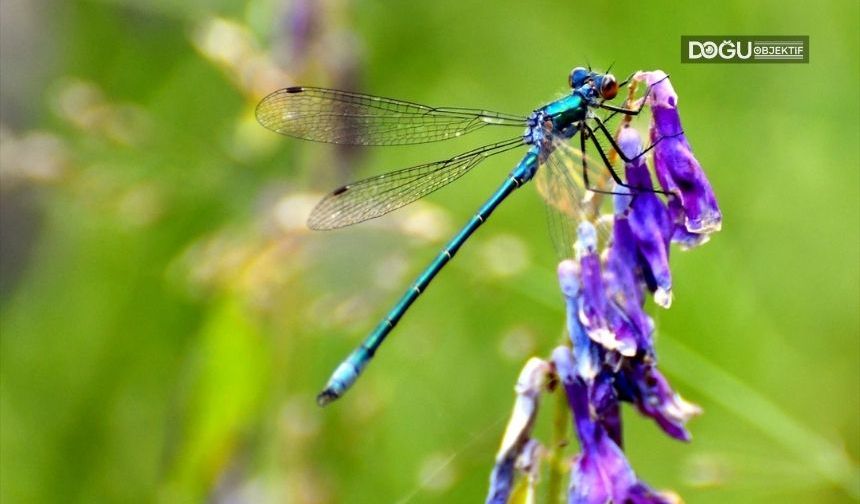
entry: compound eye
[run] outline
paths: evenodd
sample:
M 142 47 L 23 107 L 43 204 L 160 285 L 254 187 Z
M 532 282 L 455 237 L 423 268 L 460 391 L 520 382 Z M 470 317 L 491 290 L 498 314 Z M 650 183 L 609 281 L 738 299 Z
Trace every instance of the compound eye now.
M 586 68 L 582 67 L 575 67 L 571 72 L 569 78 L 569 84 L 573 89 L 578 88 L 582 86 L 590 75 L 590 72 Z
M 600 88 L 600 94 L 603 99 L 609 100 L 613 99 L 617 95 L 618 89 L 618 84 L 614 76 L 610 74 L 608 74 L 601 79 Z

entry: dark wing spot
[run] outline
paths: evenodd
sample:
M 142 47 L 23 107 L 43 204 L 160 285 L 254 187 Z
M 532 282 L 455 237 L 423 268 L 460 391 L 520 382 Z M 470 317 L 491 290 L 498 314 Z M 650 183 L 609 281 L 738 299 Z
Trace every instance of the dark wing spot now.
M 303 92 L 303 87 L 301 86 L 294 86 L 284 89 L 288 93 L 299 93 Z
M 349 185 L 345 185 L 336 189 L 332 192 L 332 196 L 336 196 L 341 194 L 345 192 L 349 189 Z

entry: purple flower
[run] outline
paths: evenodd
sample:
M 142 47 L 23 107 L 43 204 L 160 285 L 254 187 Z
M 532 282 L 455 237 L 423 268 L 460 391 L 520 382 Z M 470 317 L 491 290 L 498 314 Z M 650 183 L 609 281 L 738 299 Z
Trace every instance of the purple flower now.
M 496 456 L 496 463 L 491 474 L 489 492 L 486 499 L 487 504 L 502 504 L 506 503 L 513 487 L 516 469 L 535 465 L 532 459 L 539 450 L 531 436 L 538 409 L 538 399 L 541 391 L 547 382 L 547 377 L 551 369 L 550 363 L 537 358 L 531 358 L 521 372 L 515 388 L 517 398 L 500 447 Z
M 608 503 L 653 504 L 671 504 L 668 499 L 655 492 L 646 485 L 638 480 L 622 451 L 602 430 L 596 430 L 590 448 L 583 451 L 574 463 L 572 479 L 568 500 L 568 504 L 604 504 Z
M 638 72 L 633 79 L 646 82 L 651 88 L 648 102 L 651 108 L 652 120 L 650 131 L 651 141 L 657 143 L 654 149 L 654 164 L 657 177 L 664 190 L 678 194 L 681 201 L 673 204 L 670 196 L 670 212 L 680 228 L 677 232 L 676 240 L 688 246 L 699 243 L 688 234 L 705 235 L 718 231 L 721 226 L 722 216 L 711 186 L 700 165 L 694 156 L 683 132 L 677 106 L 678 98 L 666 74 L 662 71 Z
M 670 435 L 683 441 L 691 438 L 684 425 L 689 418 L 699 412 L 698 408 L 686 402 L 673 392 L 654 364 L 652 339 L 653 323 L 643 309 L 643 292 L 647 284 L 640 271 L 651 268 L 640 242 L 656 239 L 652 236 L 636 236 L 631 222 L 616 215 L 613 242 L 606 255 L 604 270 L 597 252 L 597 238 L 595 228 L 586 221 L 579 226 L 576 247 L 578 261 L 563 261 L 558 268 L 559 281 L 568 306 L 568 323 L 573 350 L 561 346 L 553 352 L 553 362 L 566 394 L 582 452 L 575 460 L 568 502 L 585 504 L 613 502 L 666 503 L 671 502 L 637 479 L 622 451 L 622 433 L 619 400 L 633 402 L 642 414 L 653 418 Z M 637 226 L 656 232 L 659 246 L 667 247 L 670 226 L 666 224 L 666 209 L 654 194 L 645 192 L 645 203 L 637 203 L 639 194 L 629 202 L 628 216 L 638 211 L 664 216 L 662 228 L 655 224 L 660 218 L 634 220 Z M 643 351 L 622 356 L 618 342 L 634 339 L 633 346 Z M 589 330 L 599 326 L 608 334 L 601 338 L 594 338 Z M 639 171 L 637 183 L 644 184 L 646 174 Z M 624 138 L 631 143 L 638 141 L 638 135 Z M 633 170 L 648 169 L 633 162 Z
M 672 275 L 668 264 L 671 241 L 687 248 L 703 243 L 720 226 L 721 216 L 711 188 L 681 131 L 676 105 L 678 100 L 663 72 L 638 73 L 636 78 L 654 85 L 648 102 L 654 119 L 651 128 L 655 172 L 662 187 L 673 194 L 665 198 L 654 191 L 639 132 L 624 125 L 618 135 L 619 149 L 633 160 L 625 165 L 625 176 L 631 191 L 614 196 L 615 215 L 598 217 L 602 221 L 611 216 L 613 230 L 608 246 L 599 252 L 597 230 L 590 221 L 582 221 L 577 230 L 576 259 L 562 261 L 558 266 L 558 279 L 565 298 L 568 331 L 572 347 L 562 346 L 554 349 L 551 367 L 563 388 L 581 451 L 573 461 L 568 504 L 667 504 L 679 502 L 678 498 L 656 492 L 637 478 L 624 454 L 620 402 L 631 402 L 642 415 L 652 418 L 669 436 L 686 442 L 692 438 L 685 424 L 701 410 L 678 395 L 657 368 L 653 337 L 655 324 L 644 308 L 646 294 L 653 293 L 655 302 L 668 309 L 672 299 Z M 487 502 L 507 502 L 517 472 L 528 474 L 530 486 L 535 482 L 541 445 L 531 437 L 543 373 L 543 361 L 533 358 L 522 372 L 517 388 L 519 397 L 497 457 Z
M 515 474 L 515 458 L 511 457 L 497 462 L 492 470 L 490 481 L 490 490 L 485 500 L 486 504 L 503 504 L 507 503 L 512 490 Z
M 612 441 L 620 447 L 623 447 L 622 425 L 620 407 L 620 403 L 614 385 L 614 373 L 608 369 L 604 369 L 594 382 L 590 391 L 589 401 L 592 406 L 594 418 L 599 425 L 603 428 Z
M 666 205 L 655 193 L 647 191 L 653 189 L 645 156 L 639 156 L 642 150 L 641 136 L 633 127 L 623 127 L 618 138 L 619 145 L 628 158 L 635 158 L 624 166 L 628 185 L 635 189 L 642 189 L 631 199 L 627 213 L 630 229 L 635 239 L 637 250 L 644 262 L 646 278 L 652 282 L 651 289 L 654 293 L 655 301 L 663 307 L 668 307 L 671 303 L 672 276 L 669 266 L 669 246 L 673 231 L 673 224 Z
M 669 435 L 679 440 L 689 441 L 691 436 L 685 427 L 686 422 L 691 418 L 701 413 L 701 409 L 697 406 L 684 400 L 681 396 L 673 391 L 665 377 L 659 372 L 653 359 L 647 358 L 627 360 L 616 378 L 615 385 L 620 398 L 634 403 L 643 415 L 653 418 L 660 427 Z
M 668 198 L 668 206 L 671 219 L 674 224 L 674 228 L 672 236 L 672 241 L 678 244 L 682 250 L 688 250 L 705 243 L 710 239 L 710 234 L 700 234 L 689 231 L 685 224 L 684 210 L 681 201 L 676 197 L 673 196 Z
M 574 422 L 583 452 L 574 460 L 568 504 L 604 504 L 608 503 L 669 504 L 669 501 L 638 480 L 617 442 L 600 417 L 601 406 L 615 402 L 611 384 L 611 374 L 601 374 L 600 379 L 590 385 L 576 375 L 576 367 L 573 355 L 568 347 L 558 347 L 553 353 L 553 361 L 566 393 L 574 418 Z M 620 436 L 620 419 L 618 425 Z
M 580 266 L 577 262 L 571 260 L 561 261 L 558 267 L 558 274 L 559 282 L 567 304 L 567 326 L 576 360 L 577 375 L 588 381 L 592 381 L 600 369 L 602 362 L 598 347 L 592 344 L 580 320 L 580 314 L 581 293 L 579 277 Z
M 626 217 L 615 215 L 612 241 L 607 252 L 603 276 L 606 287 L 606 296 L 612 300 L 609 321 L 610 327 L 620 340 L 633 340 L 638 352 L 650 354 L 652 345 L 653 320 L 644 312 L 644 287 L 646 283 L 641 266 L 636 266 L 642 264 L 634 235 L 630 228 L 630 223 Z
M 315 2 L 308 0 L 297 0 L 290 9 L 285 20 L 285 25 L 291 44 L 292 65 L 297 66 L 302 66 L 309 57 L 309 47 L 312 42 L 317 30 L 319 10 Z
M 582 222 L 578 229 L 578 239 L 575 246 L 580 265 L 580 279 L 582 286 L 579 315 L 580 320 L 590 338 L 609 350 L 617 350 L 621 355 L 630 356 L 635 355 L 637 347 L 635 338 L 631 337 L 623 339 L 619 339 L 617 334 L 610 330 L 608 321 L 610 316 L 609 302 L 606 295 L 601 270 L 600 259 L 597 253 L 597 231 L 590 222 Z
M 618 212 L 614 217 L 612 240 L 607 252 L 605 277 L 610 297 L 621 298 L 637 306 L 642 306 L 644 302 L 643 287 L 646 283 L 642 269 L 639 251 L 637 245 L 635 236 L 630 228 L 629 220 L 624 213 Z

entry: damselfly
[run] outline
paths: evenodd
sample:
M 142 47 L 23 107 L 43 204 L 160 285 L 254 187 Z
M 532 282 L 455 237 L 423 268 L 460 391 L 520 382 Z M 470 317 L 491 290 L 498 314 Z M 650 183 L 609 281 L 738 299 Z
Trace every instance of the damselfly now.
M 317 397 L 318 404 L 324 405 L 340 397 L 354 382 L 403 315 L 466 241 L 510 194 L 540 173 L 538 188 L 548 201 L 550 212 L 559 229 L 571 229 L 569 223 L 588 216 L 591 197 L 601 193 L 614 194 L 617 186 L 626 188 L 626 195 L 639 189 L 629 187 L 613 168 L 607 152 L 595 138 L 598 132 L 606 138 L 614 151 L 625 161 L 631 161 L 616 144 L 603 119 L 594 114 L 598 108 L 631 116 L 639 114 L 650 91 L 650 86 L 636 108 L 608 104 L 631 79 L 619 83 L 611 73 L 603 74 L 578 66 L 569 75 L 570 93 L 535 110 L 527 117 L 476 109 L 425 106 L 410 102 L 352 92 L 310 87 L 290 87 L 279 90 L 264 98 L 256 109 L 257 120 L 266 128 L 291 137 L 327 143 L 374 146 L 416 144 L 451 139 L 482 128 L 525 127 L 525 132 L 507 140 L 483 146 L 444 160 L 413 166 L 344 185 L 331 192 L 312 211 L 307 225 L 314 229 L 335 229 L 378 217 L 417 200 L 457 179 L 487 158 L 524 145 L 529 149 L 503 183 L 426 268 L 373 331 L 334 371 L 325 388 Z M 586 142 L 592 143 L 599 155 L 599 165 L 585 157 Z M 557 247 L 571 247 L 563 230 L 557 234 Z M 569 142 L 579 132 L 579 149 Z

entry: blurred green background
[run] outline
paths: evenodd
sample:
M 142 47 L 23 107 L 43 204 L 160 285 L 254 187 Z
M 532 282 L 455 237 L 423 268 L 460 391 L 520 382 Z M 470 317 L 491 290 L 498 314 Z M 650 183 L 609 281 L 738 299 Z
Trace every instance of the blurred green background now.
M 860 320 L 860 238 L 858 1 L 768 2 L 393 2 L 362 0 L 213 2 L 3 0 L 0 129 L 2 136 L 2 337 L 0 341 L 0 501 L 5 502 L 481 502 L 521 367 L 530 355 L 546 355 L 560 340 L 564 317 L 541 201 L 532 188 L 507 201 L 412 309 L 357 387 L 339 403 L 320 410 L 313 398 L 335 364 L 372 328 L 412 278 L 507 174 L 518 155 L 496 157 L 450 188 L 378 221 L 334 233 L 308 233 L 303 220 L 320 194 L 350 179 L 447 155 L 487 139 L 480 133 L 442 145 L 358 150 L 305 143 L 274 135 L 255 123 L 252 107 L 267 92 L 295 83 L 350 88 L 432 104 L 479 107 L 524 114 L 565 91 L 568 71 L 586 61 L 601 69 L 613 62 L 616 75 L 657 67 L 671 73 L 688 136 L 718 195 L 725 216 L 723 230 L 701 249 L 674 253 L 675 302 L 671 310 L 655 312 L 661 366 L 681 393 L 706 411 L 690 425 L 695 441 L 679 444 L 626 408 L 626 447 L 635 469 L 652 487 L 676 490 L 688 503 L 853 502 L 860 498 Z M 679 51 L 681 34 L 809 34 L 810 64 L 681 65 Z M 556 404 L 546 400 L 538 432 L 544 438 Z

